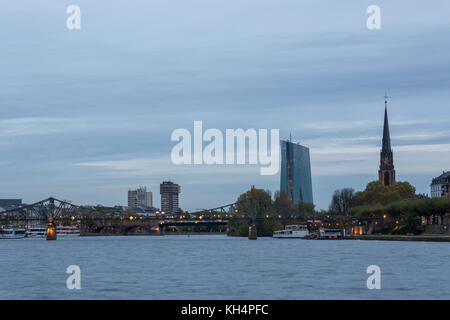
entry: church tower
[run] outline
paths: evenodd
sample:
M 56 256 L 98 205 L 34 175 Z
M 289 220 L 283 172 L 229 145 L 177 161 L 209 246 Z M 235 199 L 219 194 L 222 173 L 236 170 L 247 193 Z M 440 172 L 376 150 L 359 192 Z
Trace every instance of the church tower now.
M 379 181 L 384 185 L 388 186 L 395 183 L 395 174 L 393 158 L 393 152 L 391 146 L 389 128 L 387 110 L 387 95 L 385 98 L 385 107 L 384 124 L 382 144 L 382 148 L 380 156 Z

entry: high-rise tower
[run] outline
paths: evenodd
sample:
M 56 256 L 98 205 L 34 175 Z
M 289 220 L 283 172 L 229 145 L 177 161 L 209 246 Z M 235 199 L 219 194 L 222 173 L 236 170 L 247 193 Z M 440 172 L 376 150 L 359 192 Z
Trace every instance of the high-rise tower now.
M 387 109 L 387 97 L 385 97 L 385 108 L 384 123 L 382 144 L 382 148 L 380 154 L 379 180 L 382 184 L 387 186 L 391 185 L 395 183 L 395 174 L 393 157 L 393 153 L 391 145 L 388 120 Z
M 311 174 L 309 149 L 306 147 L 290 141 L 280 140 L 281 148 L 281 154 L 282 156 L 280 182 L 280 191 L 285 191 L 291 204 L 298 204 L 299 201 L 313 203 L 312 183 Z
M 166 213 L 175 213 L 179 212 L 179 200 L 180 186 L 170 181 L 164 181 L 160 184 L 161 204 L 161 210 Z

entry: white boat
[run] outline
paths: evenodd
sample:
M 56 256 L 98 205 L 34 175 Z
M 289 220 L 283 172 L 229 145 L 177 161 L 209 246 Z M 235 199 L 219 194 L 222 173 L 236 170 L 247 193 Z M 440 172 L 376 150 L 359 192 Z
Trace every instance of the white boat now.
M 309 235 L 309 231 L 307 225 L 287 225 L 284 230 L 274 231 L 273 236 L 275 238 L 304 238 L 308 236 Z
M 343 235 L 340 229 L 322 228 L 319 231 L 319 239 L 342 239 L 343 237 Z
M 36 226 L 32 227 L 29 227 L 27 230 L 27 237 L 32 238 L 45 238 L 47 229 L 45 226 Z
M 58 226 L 57 225 L 56 230 L 57 237 L 76 236 L 80 236 L 80 230 L 78 227 L 74 226 Z
M 78 227 L 74 226 L 58 226 L 57 225 L 56 230 L 57 237 L 76 236 L 80 236 L 80 231 Z M 27 237 L 32 238 L 46 238 L 47 232 L 47 226 L 35 226 L 33 227 L 29 227 L 27 231 Z
M 16 239 L 25 238 L 26 234 L 26 230 L 25 228 L 13 227 L 3 227 L 5 228 L 0 228 L 0 239 Z

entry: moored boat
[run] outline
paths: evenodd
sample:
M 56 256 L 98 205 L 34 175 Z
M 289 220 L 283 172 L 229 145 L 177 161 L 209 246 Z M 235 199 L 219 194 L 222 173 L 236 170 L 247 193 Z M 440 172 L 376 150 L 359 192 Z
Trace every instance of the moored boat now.
M 80 231 L 79 227 L 75 226 L 58 226 L 57 225 L 56 230 L 57 237 L 76 236 L 80 236 Z
M 18 239 L 25 238 L 26 234 L 26 230 L 25 228 L 15 227 L 3 227 L 1 228 L 0 229 L 0 239 Z
M 307 225 L 301 224 L 303 225 L 287 225 L 284 230 L 274 231 L 273 236 L 275 238 L 305 238 L 309 235 L 309 231 Z
M 45 238 L 46 236 L 47 228 L 44 226 L 34 226 L 28 228 L 26 233 L 28 238 Z
M 343 238 L 343 234 L 341 230 L 339 229 L 325 228 L 321 228 L 319 231 L 319 239 L 341 239 Z
M 56 229 L 56 233 L 57 237 L 76 236 L 80 236 L 80 231 L 78 227 L 74 226 L 57 226 Z M 32 226 L 34 227 L 29 227 L 27 230 L 27 237 L 32 238 L 46 238 L 47 234 L 47 227 L 45 226 Z

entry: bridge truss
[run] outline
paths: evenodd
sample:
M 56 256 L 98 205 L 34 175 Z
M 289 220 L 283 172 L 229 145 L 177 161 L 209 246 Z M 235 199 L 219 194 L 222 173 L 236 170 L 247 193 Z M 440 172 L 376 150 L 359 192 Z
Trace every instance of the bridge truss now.
M 94 207 L 78 206 L 66 201 L 50 197 L 47 199 L 8 210 L 0 212 L 0 223 L 10 222 L 45 221 L 76 221 L 80 222 L 87 221 L 117 221 L 115 222 L 134 220 L 143 221 L 160 220 L 201 220 L 205 221 L 232 220 L 245 220 L 251 223 L 262 220 L 304 221 L 322 219 L 330 222 L 355 220 L 360 218 L 351 217 L 319 216 L 314 213 L 305 213 L 295 209 L 282 206 L 272 203 L 268 203 L 259 199 L 250 197 L 233 203 L 210 209 L 203 209 L 195 212 L 185 213 L 174 215 L 167 214 L 154 216 L 141 216 L 128 213 L 118 212 L 115 208 L 109 207 Z

